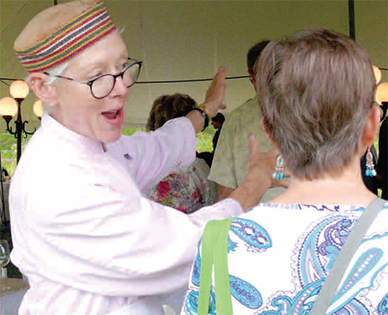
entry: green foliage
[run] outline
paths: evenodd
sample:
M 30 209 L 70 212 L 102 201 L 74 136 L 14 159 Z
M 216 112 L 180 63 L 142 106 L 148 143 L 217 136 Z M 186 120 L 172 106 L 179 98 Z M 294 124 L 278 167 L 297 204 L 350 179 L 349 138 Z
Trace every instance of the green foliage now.
M 213 146 L 212 141 L 215 130 L 212 126 L 208 127 L 204 130 L 204 131 L 197 134 L 197 144 L 196 148 L 198 152 L 212 152 L 213 150 Z
M 139 128 L 123 129 L 123 133 L 124 135 L 128 135 L 129 136 L 134 134 L 135 132 L 140 131 L 146 131 L 146 129 L 145 128 L 137 127 Z
M 0 143 L 1 157 L 1 161 L 2 167 L 3 167 L 7 170 L 10 175 L 11 176 L 12 176 L 16 168 L 17 145 L 16 138 L 12 135 L 7 132 L 2 132 L 4 133 L 0 133 Z M 29 139 L 29 137 L 26 139 L 22 138 L 22 152 Z

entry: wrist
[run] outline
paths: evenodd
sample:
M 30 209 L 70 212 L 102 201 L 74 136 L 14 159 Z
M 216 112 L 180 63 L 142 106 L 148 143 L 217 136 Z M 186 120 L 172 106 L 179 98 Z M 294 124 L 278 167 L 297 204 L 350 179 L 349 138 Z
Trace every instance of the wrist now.
M 203 127 L 201 131 L 203 131 L 209 125 L 210 117 L 208 113 L 208 110 L 205 105 L 193 108 L 193 110 L 200 112 L 202 116 L 204 119 L 204 123 Z
M 199 108 L 206 112 L 207 116 L 208 116 L 209 120 L 213 117 L 210 112 L 208 108 L 205 104 L 202 104 L 197 107 Z
M 262 197 L 267 190 L 271 184 L 271 180 L 266 180 L 264 179 L 259 181 L 255 180 L 244 179 L 242 183 L 238 187 L 229 197 L 237 200 L 240 204 L 244 212 L 248 211 L 250 209 L 259 203 Z

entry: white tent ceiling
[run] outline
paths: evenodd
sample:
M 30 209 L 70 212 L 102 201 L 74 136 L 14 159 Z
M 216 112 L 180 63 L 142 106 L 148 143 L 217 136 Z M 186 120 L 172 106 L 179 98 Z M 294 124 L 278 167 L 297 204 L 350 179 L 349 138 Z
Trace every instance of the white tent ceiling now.
M 277 38 L 291 34 L 303 28 L 315 26 L 330 28 L 349 35 L 348 0 L 330 1 L 326 0 L 252 1 L 141 1 L 107 0 L 105 2 L 116 25 L 124 28 L 123 37 L 132 58 L 144 60 L 140 81 L 185 80 L 211 78 L 219 65 L 226 65 L 228 76 L 246 76 L 246 51 L 259 40 Z M 27 22 L 35 15 L 46 7 L 53 5 L 53 0 L 0 0 L 0 78 L 25 78 L 26 74 L 14 55 L 12 48 L 14 40 Z M 355 10 L 356 40 L 367 49 L 374 64 L 382 68 L 388 68 L 388 0 L 355 0 Z M 153 100 L 161 94 L 180 92 L 190 94 L 199 102 L 203 101 L 208 82 L 160 84 L 137 84 L 132 89 L 125 121 L 126 127 L 141 126 L 145 123 Z M 248 79 L 229 79 L 225 101 L 228 106 L 226 114 L 252 95 L 254 91 Z M 39 122 L 32 112 L 32 105 L 37 98 L 31 93 L 23 103 L 23 118 L 31 121 L 27 127 L 38 126 Z M 9 96 L 8 86 L 0 81 L 0 97 Z M 388 81 L 387 71 L 383 71 L 383 80 Z M 0 121 L 0 130 L 5 129 L 5 123 Z M 60 4 L 67 1 L 57 0 Z

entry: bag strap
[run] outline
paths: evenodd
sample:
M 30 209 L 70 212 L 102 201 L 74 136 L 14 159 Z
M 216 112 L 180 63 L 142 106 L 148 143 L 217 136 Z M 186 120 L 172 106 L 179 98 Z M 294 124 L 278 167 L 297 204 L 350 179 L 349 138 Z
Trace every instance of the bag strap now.
M 215 244 L 214 243 L 215 248 L 213 260 L 214 260 L 215 279 L 216 305 L 217 313 L 225 315 L 232 315 L 233 313 L 232 303 L 231 296 L 230 279 L 228 265 L 228 246 L 229 232 L 231 224 L 234 218 L 229 218 L 219 222 L 219 227 L 217 230 L 219 231 L 217 240 Z
M 213 220 L 208 222 L 205 227 L 202 238 L 200 280 L 198 307 L 197 314 L 200 315 L 204 315 L 208 314 L 212 279 L 213 262 L 214 264 L 215 285 L 216 295 L 216 301 L 217 313 L 226 315 L 233 314 L 232 307 L 230 285 L 230 279 L 228 269 L 227 257 L 228 245 L 228 235 L 231 223 L 234 219 L 233 217 L 222 220 Z
M 341 280 L 352 258 L 363 239 L 367 231 L 377 215 L 384 206 L 386 201 L 380 198 L 375 198 L 367 207 L 363 212 L 361 216 L 358 220 L 350 234 L 349 234 L 336 259 L 313 305 L 310 315 L 321 315 L 326 313 L 336 293 Z

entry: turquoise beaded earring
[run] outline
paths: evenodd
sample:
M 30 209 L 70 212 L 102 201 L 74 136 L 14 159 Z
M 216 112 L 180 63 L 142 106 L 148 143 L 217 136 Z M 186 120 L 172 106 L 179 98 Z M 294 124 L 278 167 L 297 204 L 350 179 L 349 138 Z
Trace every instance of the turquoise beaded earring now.
M 280 180 L 284 178 L 284 166 L 283 159 L 281 155 L 279 155 L 277 159 L 276 164 L 275 170 L 272 175 L 273 179 L 276 180 Z
M 369 147 L 368 146 L 366 157 L 366 168 L 365 175 L 368 177 L 373 177 L 377 175 L 377 173 L 375 169 L 374 170 L 373 156 L 371 152 Z

